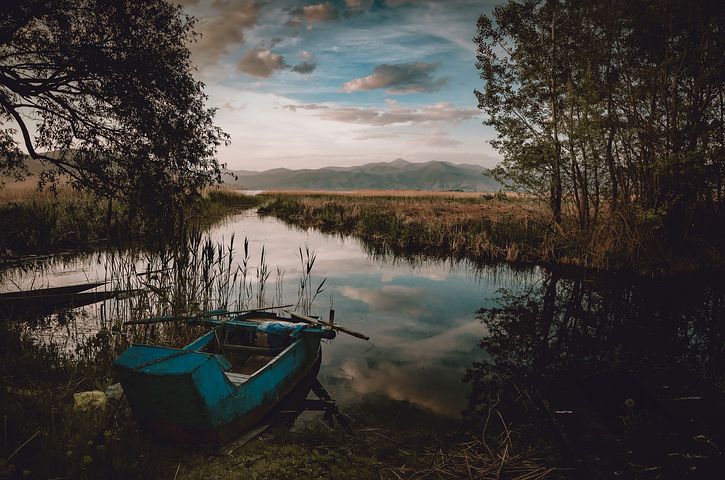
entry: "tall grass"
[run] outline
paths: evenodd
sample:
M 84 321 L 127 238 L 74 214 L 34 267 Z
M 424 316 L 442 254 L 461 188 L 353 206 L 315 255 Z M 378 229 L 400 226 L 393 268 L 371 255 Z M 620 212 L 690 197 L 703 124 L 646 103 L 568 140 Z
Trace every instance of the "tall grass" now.
M 248 239 L 244 238 L 241 254 L 235 236 L 218 242 L 199 230 L 195 230 L 184 239 L 166 243 L 158 251 L 118 249 L 107 254 L 105 276 L 108 289 L 127 292 L 126 299 L 104 302 L 95 333 L 84 332 L 76 323 L 87 320 L 71 314 L 53 324 L 54 328 L 65 329 L 70 340 L 61 345 L 51 340 L 39 341 L 33 327 L 18 321 L 0 323 L 0 419 L 5 423 L 0 432 L 0 476 L 51 478 L 59 475 L 71 478 L 103 478 L 108 471 L 120 472 L 121 477 L 138 476 L 138 457 L 150 448 L 148 442 L 137 429 L 125 405 L 87 414 L 73 410 L 73 393 L 85 390 L 104 389 L 112 383 L 111 366 L 114 359 L 133 342 L 148 343 L 178 347 L 201 334 L 202 327 L 190 327 L 183 319 L 148 325 L 123 325 L 127 321 L 162 316 L 183 317 L 211 310 L 224 309 L 231 311 L 280 305 L 284 298 L 284 269 L 271 267 L 266 247 L 252 252 Z M 301 274 L 300 283 L 311 287 L 315 253 L 304 247 L 305 270 Z M 296 302 L 307 314 L 317 296 L 305 294 Z
M 257 206 L 261 200 L 229 189 L 212 189 L 205 191 L 197 202 L 187 205 L 184 210 L 172 215 L 168 212 L 160 212 L 153 218 L 140 218 L 132 216 L 125 206 L 109 200 L 99 198 L 87 192 L 75 190 L 68 186 L 62 187 L 56 192 L 38 191 L 30 184 L 24 183 L 20 186 L 11 184 L 0 189 L 0 256 L 10 256 L 36 252 L 47 252 L 62 249 L 82 249 L 102 242 L 114 245 L 153 241 L 159 242 L 169 235 L 169 221 L 178 216 L 184 220 L 176 222 L 182 225 L 209 225 L 223 218 L 228 214 L 237 210 Z
M 216 242 L 208 235 L 195 231 L 182 241 L 168 243 L 160 250 L 153 253 L 138 251 L 134 255 L 124 251 L 110 255 L 106 275 L 112 290 L 134 292 L 125 301 L 113 303 L 112 321 L 103 328 L 119 328 L 121 322 L 153 317 L 179 317 L 179 321 L 161 323 L 151 326 L 136 326 L 129 328 L 128 334 L 145 342 L 155 342 L 178 345 L 188 340 L 199 331 L 188 327 L 182 318 L 216 310 L 238 311 L 279 306 L 284 302 L 284 269 L 272 267 L 264 245 L 255 256 L 246 237 L 243 241 L 241 255 L 237 254 L 234 235 L 227 241 Z M 325 280 L 313 287 L 313 270 L 317 254 L 306 246 L 299 248 L 301 266 L 296 307 L 300 312 L 308 314 L 323 289 Z
M 298 256 L 301 267 L 301 271 L 298 286 L 298 298 L 296 308 L 304 314 L 309 314 L 316 299 L 324 290 L 325 278 L 320 282 L 317 287 L 313 287 L 312 271 L 317 257 L 315 253 L 309 249 L 308 245 L 305 245 L 304 251 L 300 246 Z
M 487 262 L 499 261 L 554 264 L 606 270 L 628 270 L 649 273 L 709 270 L 723 267 L 725 252 L 712 249 L 676 253 L 665 241 L 655 222 L 649 221 L 645 212 L 602 209 L 603 220 L 586 231 L 580 231 L 575 217 L 565 215 L 560 225 L 553 224 L 547 206 L 530 197 L 519 195 L 430 195 L 426 192 L 397 194 L 393 193 L 297 193 L 264 194 L 268 202 L 258 210 L 261 214 L 274 216 L 296 226 L 357 237 L 375 253 L 391 254 L 413 258 L 420 255 Z
M 310 195 L 278 195 L 268 196 L 269 202 L 259 210 L 261 214 L 272 215 L 295 225 L 356 236 L 376 250 L 401 255 L 416 255 L 421 253 L 436 256 L 485 260 L 535 261 L 540 259 L 539 246 L 543 243 L 545 232 L 540 213 L 540 207 L 520 198 L 497 198 L 493 196 L 459 197 L 431 196 L 402 196 Z

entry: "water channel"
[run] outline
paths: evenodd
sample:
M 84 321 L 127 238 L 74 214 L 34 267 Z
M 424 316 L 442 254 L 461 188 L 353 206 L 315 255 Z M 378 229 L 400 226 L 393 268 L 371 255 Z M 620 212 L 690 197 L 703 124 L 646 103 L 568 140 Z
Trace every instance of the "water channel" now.
M 300 248 L 316 253 L 311 284 L 316 288 L 324 278 L 324 290 L 316 298 L 310 313 L 324 316 L 334 307 L 337 322 L 370 336 L 369 343 L 342 334 L 324 346 L 319 380 L 341 409 L 376 417 L 393 428 L 413 411 L 419 430 L 438 428 L 441 424 L 458 425 L 492 401 L 492 392 L 504 391 L 507 385 L 540 385 L 563 378 L 584 378 L 615 371 L 639 371 L 656 368 L 675 368 L 722 390 L 725 380 L 725 285 L 713 278 L 659 280 L 625 276 L 559 272 L 540 267 L 515 267 L 504 264 L 484 266 L 464 262 L 419 259 L 412 261 L 372 253 L 357 240 L 291 227 L 272 217 L 261 218 L 252 210 L 233 215 L 207 232 L 213 241 L 226 245 L 234 235 L 237 246 L 247 237 L 252 264 L 258 261 L 263 246 L 270 271 L 267 302 L 296 303 L 301 269 Z M 33 267 L 6 269 L 0 276 L 0 291 L 108 280 L 119 275 L 111 271 L 118 262 L 118 254 L 98 253 L 48 261 Z M 85 307 L 82 315 L 70 328 L 60 315 L 32 327 L 40 341 L 63 343 L 70 349 L 80 336 L 91 336 L 113 323 L 114 307 L 107 302 Z M 131 258 L 136 271 L 143 271 L 149 258 Z

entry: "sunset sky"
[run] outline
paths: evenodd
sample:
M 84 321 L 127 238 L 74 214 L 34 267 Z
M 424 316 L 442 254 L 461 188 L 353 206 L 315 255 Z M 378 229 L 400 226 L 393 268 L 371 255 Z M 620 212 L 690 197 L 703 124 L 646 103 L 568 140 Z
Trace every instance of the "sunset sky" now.
M 475 27 L 478 16 L 493 9 L 489 0 L 338 0 L 320 3 L 291 0 L 234 1 L 207 0 L 183 0 L 184 9 L 199 20 L 196 30 L 203 36 L 191 47 L 199 78 L 205 82 L 211 105 L 218 107 L 217 122 L 232 138 L 232 145 L 220 151 L 220 159 L 233 169 L 312 168 L 330 165 L 346 166 L 401 158 L 415 162 L 437 160 L 493 166 L 498 154 L 486 143 L 494 134 L 482 125 L 473 90 L 481 86 L 475 66 Z

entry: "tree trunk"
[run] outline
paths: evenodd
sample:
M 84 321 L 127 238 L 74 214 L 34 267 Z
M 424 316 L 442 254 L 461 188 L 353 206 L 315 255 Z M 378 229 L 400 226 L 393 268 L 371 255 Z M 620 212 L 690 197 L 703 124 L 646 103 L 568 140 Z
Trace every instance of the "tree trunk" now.
M 551 53 L 550 64 L 551 70 L 550 89 L 553 129 L 554 151 L 551 163 L 552 167 L 551 192 L 551 204 L 553 219 L 556 224 L 561 224 L 562 196 L 561 165 L 561 146 L 559 138 L 558 127 L 557 87 L 556 50 L 556 13 L 552 13 L 551 28 Z

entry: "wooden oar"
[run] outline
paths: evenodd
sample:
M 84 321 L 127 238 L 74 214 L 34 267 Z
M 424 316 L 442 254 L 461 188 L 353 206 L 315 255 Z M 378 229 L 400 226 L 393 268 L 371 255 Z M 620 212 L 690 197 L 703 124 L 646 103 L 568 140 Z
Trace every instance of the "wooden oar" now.
M 209 311 L 198 314 L 190 314 L 172 315 L 152 317 L 144 319 L 124 322 L 123 325 L 144 325 L 189 319 L 238 314 L 257 312 L 262 311 L 281 308 L 286 308 L 294 305 L 289 305 L 275 306 L 252 309 L 235 311 L 228 311 L 224 309 L 221 309 Z
M 367 341 L 369 337 L 361 333 L 348 329 L 337 324 L 334 324 L 315 319 L 305 315 L 289 311 L 284 309 L 284 312 L 290 315 L 294 319 L 296 319 L 306 323 L 328 327 L 333 329 Z

